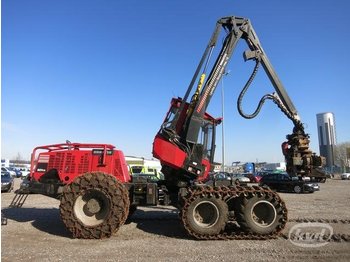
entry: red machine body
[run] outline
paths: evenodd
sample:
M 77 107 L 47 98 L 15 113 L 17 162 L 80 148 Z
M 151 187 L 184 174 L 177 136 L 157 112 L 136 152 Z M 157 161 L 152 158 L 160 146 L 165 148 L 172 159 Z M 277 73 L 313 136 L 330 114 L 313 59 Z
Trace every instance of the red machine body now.
M 68 184 L 72 182 L 75 177 L 88 172 L 102 172 L 110 174 L 114 176 L 123 183 L 130 182 L 131 178 L 127 166 L 123 152 L 115 149 L 114 145 L 104 144 L 93 144 L 71 143 L 65 143 L 61 144 L 48 145 L 36 147 L 33 151 L 31 163 L 31 174 L 32 179 L 39 181 L 45 178 L 50 179 L 54 178 L 59 180 L 62 184 Z
M 182 98 L 172 98 L 170 108 L 163 122 L 162 129 L 156 136 L 153 143 L 153 156 L 160 160 L 163 167 L 162 171 L 168 180 L 177 173 L 180 173 L 192 177 L 198 181 L 204 181 L 208 179 L 209 173 L 213 168 L 213 160 L 215 148 L 215 127 L 221 123 L 222 119 L 212 117 L 209 113 L 204 113 L 203 119 L 203 123 L 199 140 L 199 146 L 190 148 L 181 144 L 182 137 L 185 132 L 184 127 L 188 111 L 192 110 L 189 103 L 183 103 Z M 179 110 L 182 111 L 181 112 L 175 125 L 174 130 L 171 134 L 167 134 L 165 130 L 176 114 Z

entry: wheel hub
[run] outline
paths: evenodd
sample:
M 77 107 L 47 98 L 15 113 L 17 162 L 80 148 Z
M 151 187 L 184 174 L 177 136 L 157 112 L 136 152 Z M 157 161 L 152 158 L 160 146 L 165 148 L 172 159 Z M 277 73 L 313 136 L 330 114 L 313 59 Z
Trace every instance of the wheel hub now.
M 87 226 L 95 226 L 100 224 L 104 222 L 108 215 L 110 211 L 110 202 L 107 196 L 102 192 L 98 190 L 89 190 L 82 195 L 78 196 L 75 201 L 74 206 L 74 211 L 75 215 L 81 222 Z
M 219 212 L 218 208 L 211 202 L 209 201 L 203 201 L 199 203 L 198 203 L 193 210 L 193 217 L 196 224 L 201 227 L 209 228 L 213 226 L 218 221 L 219 217 Z
M 254 204 L 253 209 L 252 207 L 251 215 L 254 223 L 260 226 L 261 227 L 268 227 L 274 223 L 277 217 L 277 213 L 275 208 L 272 203 L 268 202 L 270 201 L 263 200 Z
M 91 198 L 93 199 L 88 200 L 85 206 L 88 212 L 92 213 L 90 214 L 95 214 L 99 212 L 101 210 L 101 206 L 100 203 L 97 199 Z

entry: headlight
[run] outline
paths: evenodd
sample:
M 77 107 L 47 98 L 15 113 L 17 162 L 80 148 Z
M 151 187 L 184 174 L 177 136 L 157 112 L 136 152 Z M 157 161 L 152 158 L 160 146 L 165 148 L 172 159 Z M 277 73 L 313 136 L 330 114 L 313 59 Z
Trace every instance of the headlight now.
M 6 185 L 10 184 L 10 182 L 2 182 L 1 185 Z

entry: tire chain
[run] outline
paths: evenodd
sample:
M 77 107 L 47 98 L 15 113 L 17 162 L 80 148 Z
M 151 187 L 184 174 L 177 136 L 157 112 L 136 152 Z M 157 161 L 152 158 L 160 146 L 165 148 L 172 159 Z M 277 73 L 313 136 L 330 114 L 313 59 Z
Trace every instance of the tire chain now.
M 290 222 L 296 222 L 300 223 L 303 222 L 305 223 L 310 222 L 329 223 L 333 223 L 350 224 L 350 219 L 345 220 L 339 219 L 341 220 L 335 219 L 291 219 L 287 221 Z M 323 239 L 328 239 L 329 242 L 350 242 L 350 234 L 344 234 L 334 233 L 331 237 L 328 235 L 324 235 Z M 174 217 L 170 217 L 172 218 L 167 217 L 145 218 L 132 218 L 132 221 L 179 221 L 179 220 L 178 216 Z M 283 239 L 288 240 L 290 235 L 283 233 L 282 232 L 279 236 L 275 237 L 275 238 L 279 237 Z M 246 238 L 242 238 L 242 240 L 263 240 L 267 238 L 258 238 L 260 239 L 252 238 L 250 239 Z M 229 240 L 240 239 L 237 235 L 237 238 L 217 238 L 220 239 L 225 240 Z M 291 237 L 295 237 L 293 234 Z M 336 221 L 338 222 L 333 222 Z
M 288 219 L 287 216 L 287 210 L 284 202 L 276 193 L 269 189 L 264 187 L 254 186 L 216 186 L 199 185 L 188 188 L 188 194 L 182 199 L 183 203 L 183 207 L 180 213 L 180 218 L 181 218 L 185 228 L 190 235 L 200 240 L 264 240 L 277 238 L 281 235 L 281 231 L 283 230 Z M 280 220 L 280 224 L 277 226 L 275 231 L 269 234 L 260 234 L 247 232 L 240 230 L 229 230 L 227 226 L 224 232 L 216 235 L 207 235 L 195 233 L 188 227 L 185 215 L 190 205 L 197 197 L 212 196 L 222 199 L 224 201 L 230 200 L 234 198 L 243 197 L 254 196 L 256 195 L 261 196 L 269 196 L 283 208 L 282 218 Z
M 350 219 L 331 219 L 315 218 L 317 219 L 311 218 L 296 218 L 292 219 L 289 219 L 288 222 L 305 223 L 325 223 L 344 224 L 350 224 Z M 328 242 L 350 242 L 350 234 L 345 234 L 335 233 L 331 235 L 324 235 L 323 238 L 324 240 L 328 240 Z M 289 235 L 287 234 L 283 234 L 280 236 L 284 239 L 289 239 Z M 292 238 L 296 237 L 293 235 L 291 235 L 291 239 Z
M 225 232 L 221 234 L 213 236 L 199 235 L 191 231 L 186 225 L 185 216 L 183 215 L 188 208 L 191 202 L 198 196 L 212 195 L 221 197 L 224 200 L 232 197 L 247 196 L 250 194 L 260 194 L 265 193 L 274 195 L 278 201 L 282 201 L 281 204 L 285 205 L 284 203 L 277 194 L 267 188 L 255 186 L 251 187 L 233 186 L 226 187 L 224 186 L 220 187 L 202 186 L 194 186 L 189 188 L 189 192 L 182 200 L 184 204 L 183 206 L 183 210 L 179 212 L 179 217 L 189 234 L 194 237 L 201 240 L 264 240 L 277 238 L 281 238 L 287 240 L 289 239 L 289 235 L 281 232 L 286 224 L 280 225 L 276 231 L 268 235 L 254 234 L 240 231 L 230 232 Z M 350 224 L 350 219 L 330 219 L 316 218 L 318 219 L 310 218 L 293 218 L 288 220 L 288 222 L 305 223 L 327 223 Z M 329 242 L 350 242 L 350 234 L 342 234 L 336 233 L 331 235 L 333 236 L 324 235 L 324 239 L 328 239 Z M 133 220 L 165 221 L 170 221 L 179 220 L 178 217 L 164 217 L 160 218 L 134 218 Z M 287 213 L 285 213 L 284 219 L 287 219 Z M 174 214 L 172 211 L 168 214 Z
M 90 238 L 99 239 L 109 237 L 116 232 L 119 228 L 126 220 L 129 208 L 129 203 L 128 192 L 125 187 L 112 176 L 99 172 L 93 172 L 91 173 L 87 173 L 82 176 L 77 177 L 73 182 L 65 187 L 63 195 L 61 196 L 60 209 L 60 215 L 67 229 L 72 233 L 74 238 Z M 96 226 L 86 226 L 81 223 L 74 213 L 74 204 L 77 198 L 77 197 L 94 188 L 96 188 L 101 192 L 108 196 L 109 200 L 113 202 L 111 205 L 115 208 L 110 212 L 114 214 L 119 213 L 118 207 L 123 208 L 122 215 L 118 216 L 118 221 L 111 215 L 106 218 L 106 223 L 100 224 Z
M 289 219 L 288 222 L 306 223 L 329 223 L 350 224 L 350 219 L 330 219 L 316 218 L 318 219 L 310 218 L 295 218 L 293 219 Z
M 345 234 L 335 233 L 331 235 L 323 235 L 322 239 L 325 241 L 330 242 L 350 242 L 350 234 Z M 287 240 L 290 238 L 293 239 L 297 237 L 296 235 L 292 234 L 290 236 L 287 234 L 281 234 L 280 238 Z

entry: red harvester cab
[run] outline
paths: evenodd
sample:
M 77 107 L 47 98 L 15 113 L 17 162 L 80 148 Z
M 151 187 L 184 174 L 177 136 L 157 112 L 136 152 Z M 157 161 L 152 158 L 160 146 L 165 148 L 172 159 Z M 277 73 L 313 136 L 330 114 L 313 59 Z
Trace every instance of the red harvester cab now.
M 221 123 L 222 119 L 213 117 L 209 114 L 205 112 L 203 117 L 200 122 L 200 126 L 198 131 L 189 130 L 184 128 L 184 124 L 191 109 L 189 103 L 184 103 L 181 98 L 172 98 L 171 105 L 159 132 L 156 136 L 153 143 L 153 156 L 161 161 L 162 167 L 162 171 L 167 179 L 173 180 L 172 177 L 185 175 L 197 180 L 202 181 L 207 179 L 209 173 L 213 168 L 215 148 L 215 130 L 217 125 Z M 198 142 L 192 143 L 185 139 L 188 134 L 193 135 Z M 180 105 L 183 103 L 183 109 Z

